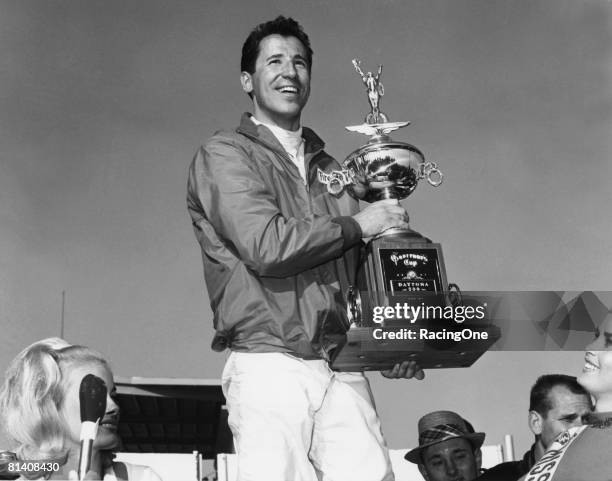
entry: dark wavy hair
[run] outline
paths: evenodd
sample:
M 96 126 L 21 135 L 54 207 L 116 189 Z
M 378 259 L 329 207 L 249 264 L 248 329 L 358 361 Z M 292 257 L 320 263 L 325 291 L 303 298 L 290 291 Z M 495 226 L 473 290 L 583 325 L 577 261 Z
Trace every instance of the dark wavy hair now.
M 254 73 L 256 61 L 260 51 L 260 43 L 265 37 L 276 34 L 284 37 L 288 37 L 292 36 L 298 39 L 303 45 L 306 51 L 308 67 L 310 71 L 312 64 L 312 59 L 313 53 L 308 36 L 304 31 L 299 23 L 290 17 L 279 16 L 273 20 L 259 24 L 250 33 L 243 45 L 241 59 L 241 72 Z
M 588 392 L 577 382 L 576 377 L 560 374 L 547 374 L 539 377 L 533 386 L 530 393 L 530 403 L 529 410 L 538 412 L 541 416 L 546 416 L 553 407 L 549 394 L 554 387 L 558 386 L 562 386 L 566 388 L 574 394 L 586 396 L 590 400 Z

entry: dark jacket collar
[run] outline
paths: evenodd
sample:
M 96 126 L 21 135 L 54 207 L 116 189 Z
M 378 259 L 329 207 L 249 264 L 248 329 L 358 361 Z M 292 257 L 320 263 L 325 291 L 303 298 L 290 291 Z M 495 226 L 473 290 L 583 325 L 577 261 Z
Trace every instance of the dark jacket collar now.
M 286 153 L 284 149 L 272 132 L 266 127 L 262 125 L 257 125 L 252 122 L 250 113 L 246 112 L 241 117 L 240 125 L 236 131 L 265 144 L 269 147 L 282 153 Z M 317 152 L 323 149 L 325 145 L 321 138 L 309 128 L 303 126 L 302 131 L 302 135 L 305 141 L 305 154 Z
M 522 461 L 524 468 L 525 466 L 525 473 L 526 473 L 535 465 L 536 461 L 536 453 L 535 455 L 536 447 L 536 443 L 533 443 L 529 451 L 526 452 L 523 457 L 521 463 Z

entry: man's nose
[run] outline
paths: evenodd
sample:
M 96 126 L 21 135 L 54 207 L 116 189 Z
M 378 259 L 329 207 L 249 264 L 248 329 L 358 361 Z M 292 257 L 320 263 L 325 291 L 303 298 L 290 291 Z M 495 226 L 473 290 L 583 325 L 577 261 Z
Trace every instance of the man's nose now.
M 297 75 L 297 71 L 293 63 L 294 62 L 288 62 L 284 65 L 283 72 L 283 76 L 287 77 L 288 78 L 295 78 Z
M 581 416 L 578 416 L 574 421 L 570 423 L 569 427 L 578 427 L 583 425 L 584 424 L 583 420 Z
M 457 467 L 454 461 L 452 460 L 448 460 L 446 463 L 446 471 L 448 475 L 454 475 L 458 472 Z

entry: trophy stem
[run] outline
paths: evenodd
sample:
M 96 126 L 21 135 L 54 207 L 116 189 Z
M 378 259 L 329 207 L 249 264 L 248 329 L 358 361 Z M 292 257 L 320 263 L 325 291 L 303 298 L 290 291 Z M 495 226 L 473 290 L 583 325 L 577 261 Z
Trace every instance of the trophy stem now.
M 391 237 L 397 237 L 410 238 L 414 240 L 419 240 L 425 243 L 431 243 L 432 241 L 424 236 L 418 232 L 410 228 L 404 228 L 394 227 L 396 228 L 391 228 L 384 231 L 373 239 L 377 239 L 382 237 L 386 238 Z
M 386 187 L 382 188 L 378 195 L 379 199 L 376 200 L 398 199 L 397 191 L 394 188 L 394 186 L 389 186 L 391 187 Z

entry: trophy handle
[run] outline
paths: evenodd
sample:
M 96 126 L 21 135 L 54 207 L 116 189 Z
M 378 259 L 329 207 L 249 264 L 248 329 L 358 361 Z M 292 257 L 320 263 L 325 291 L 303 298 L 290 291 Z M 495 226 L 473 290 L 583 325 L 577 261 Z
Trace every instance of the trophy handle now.
M 428 161 L 422 164 L 422 170 L 418 180 L 426 178 L 430 185 L 437 187 L 443 183 L 444 176 L 442 172 L 437 168 L 437 163 Z
M 360 292 L 355 287 L 351 285 L 348 289 L 346 294 L 347 312 L 347 317 L 349 322 L 349 326 L 347 326 L 347 329 L 354 325 L 361 325 L 362 319 L 362 308 Z
M 335 196 L 341 194 L 345 187 L 354 183 L 355 175 L 353 171 L 348 169 L 338 170 L 334 170 L 328 173 L 324 172 L 319 167 L 318 172 L 318 181 L 325 184 L 329 193 Z

